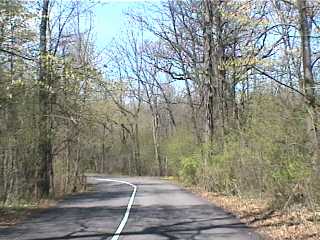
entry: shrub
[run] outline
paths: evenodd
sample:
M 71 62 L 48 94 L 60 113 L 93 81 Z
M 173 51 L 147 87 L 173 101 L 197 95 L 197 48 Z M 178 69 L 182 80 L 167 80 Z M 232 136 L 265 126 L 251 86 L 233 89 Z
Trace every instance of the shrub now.
M 179 175 L 186 184 L 195 185 L 198 181 L 197 173 L 199 168 L 199 159 L 195 156 L 189 156 L 191 157 L 186 157 L 182 159 L 181 164 L 181 171 L 180 169 Z

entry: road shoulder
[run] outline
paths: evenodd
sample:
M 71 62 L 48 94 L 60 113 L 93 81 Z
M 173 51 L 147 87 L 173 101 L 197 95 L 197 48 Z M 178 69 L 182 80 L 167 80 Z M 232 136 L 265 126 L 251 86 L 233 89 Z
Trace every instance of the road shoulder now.
M 320 215 L 316 216 L 314 212 L 300 206 L 296 206 L 285 211 L 279 211 L 271 210 L 268 204 L 268 202 L 260 199 L 255 199 L 243 198 L 235 196 L 230 196 L 204 191 L 203 189 L 195 187 L 187 187 L 186 189 L 207 200 L 217 206 L 233 214 L 239 218 L 241 222 L 254 229 L 266 239 L 275 240 L 284 240 L 282 239 L 291 240 L 316 240 L 320 239 Z

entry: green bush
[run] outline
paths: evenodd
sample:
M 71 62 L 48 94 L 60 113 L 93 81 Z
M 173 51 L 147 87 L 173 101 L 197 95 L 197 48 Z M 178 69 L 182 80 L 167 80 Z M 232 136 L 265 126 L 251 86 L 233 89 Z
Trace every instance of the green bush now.
M 206 179 L 206 189 L 208 190 L 232 194 L 271 198 L 279 206 L 306 201 L 307 191 L 310 191 L 310 187 L 306 187 L 312 176 L 312 170 L 310 160 L 310 156 L 306 149 L 305 144 L 307 137 L 305 134 L 305 126 L 303 121 L 305 113 L 301 110 L 299 105 L 288 106 L 275 97 L 264 95 L 256 97 L 249 106 L 248 114 L 242 126 L 235 129 L 224 136 L 224 146 L 223 151 L 219 151 L 217 147 L 213 144 L 212 149 L 205 149 L 213 153 L 211 158 L 208 161 L 208 166 Z
M 187 129 L 179 129 L 174 136 L 172 136 L 167 139 L 163 142 L 163 152 L 165 152 L 168 160 L 168 169 L 169 175 L 179 175 L 179 171 L 181 170 L 182 166 L 182 160 L 190 156 L 194 153 L 197 152 L 199 147 L 194 143 L 194 139 L 191 132 L 186 130 Z
M 199 159 L 195 156 L 189 156 L 191 157 L 186 157 L 181 160 L 181 169 L 179 173 L 179 175 L 186 184 L 194 185 L 195 184 L 198 182 L 198 178 L 197 173 L 200 165 L 199 163 Z

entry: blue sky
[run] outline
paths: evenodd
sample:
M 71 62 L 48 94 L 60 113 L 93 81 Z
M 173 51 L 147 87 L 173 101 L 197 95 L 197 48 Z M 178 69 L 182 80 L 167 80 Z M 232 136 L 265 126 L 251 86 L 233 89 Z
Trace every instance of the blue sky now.
M 96 44 L 98 50 L 100 50 L 107 46 L 113 38 L 118 38 L 121 34 L 121 30 L 124 30 L 126 26 L 129 27 L 127 19 L 128 19 L 124 12 L 136 11 L 140 9 L 144 3 L 154 3 L 159 2 L 158 0 L 138 1 L 130 0 L 132 1 L 126 0 L 103 0 L 105 1 L 100 1 L 101 3 L 97 5 L 94 11 L 95 16 L 94 23 L 95 21 Z

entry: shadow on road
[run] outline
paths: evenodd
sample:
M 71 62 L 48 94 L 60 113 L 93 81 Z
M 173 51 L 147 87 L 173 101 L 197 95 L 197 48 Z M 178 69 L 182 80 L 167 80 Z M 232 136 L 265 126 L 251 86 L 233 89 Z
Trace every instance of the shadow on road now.
M 121 235 L 120 240 L 173 240 L 177 239 L 194 240 L 207 240 L 211 239 L 238 240 L 261 239 L 231 214 L 225 212 L 221 209 L 214 206 L 175 186 L 163 183 L 159 184 L 150 182 L 144 184 L 138 191 L 138 196 L 130 214 L 129 219 Z M 9 229 L 0 229 L 0 240 L 62 240 L 66 239 L 77 240 L 106 240 L 111 239 L 125 213 L 130 196 L 132 192 L 132 188 L 126 185 L 119 185 L 115 186 L 109 183 L 98 183 L 94 186 L 97 191 L 71 196 L 62 201 L 56 208 L 49 209 L 32 216 L 23 223 Z M 179 205 L 184 201 L 186 205 Z
M 248 228 L 239 222 L 230 214 L 226 214 L 222 212 L 213 214 L 206 204 L 196 206 L 186 206 L 175 208 L 164 206 L 160 206 L 144 207 L 136 206 L 131 213 L 129 222 L 121 235 L 125 239 L 166 239 L 170 240 L 179 239 L 209 239 L 208 236 L 214 239 L 218 237 L 226 239 L 243 239 L 235 237 L 244 230 L 247 232 Z M 14 232 L 19 239 L 28 240 L 61 240 L 65 239 L 106 240 L 112 236 L 117 224 L 114 223 L 114 217 L 117 216 L 121 217 L 124 213 L 125 209 L 102 207 L 94 207 L 84 208 L 69 207 L 65 208 L 57 208 L 41 213 L 40 216 L 35 216 L 27 222 L 27 226 L 6 232 L 1 233 L 0 236 L 8 240 L 12 239 L 10 233 Z

